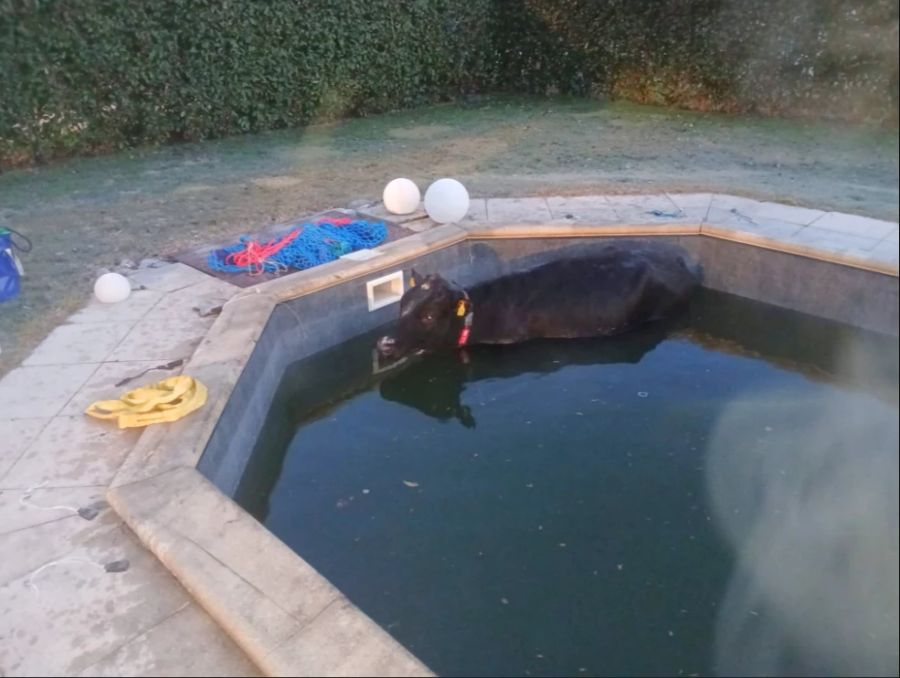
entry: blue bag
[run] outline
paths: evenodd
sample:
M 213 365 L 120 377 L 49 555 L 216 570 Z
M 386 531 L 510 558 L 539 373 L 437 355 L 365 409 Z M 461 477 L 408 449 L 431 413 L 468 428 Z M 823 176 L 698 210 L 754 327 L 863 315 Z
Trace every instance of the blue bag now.
M 16 250 L 27 252 L 31 250 L 31 242 L 24 236 L 10 229 L 0 227 L 0 303 L 15 298 L 19 294 L 21 286 L 20 280 L 23 273 L 22 267 L 16 255 Z M 14 233 L 26 244 L 15 242 L 13 238 Z

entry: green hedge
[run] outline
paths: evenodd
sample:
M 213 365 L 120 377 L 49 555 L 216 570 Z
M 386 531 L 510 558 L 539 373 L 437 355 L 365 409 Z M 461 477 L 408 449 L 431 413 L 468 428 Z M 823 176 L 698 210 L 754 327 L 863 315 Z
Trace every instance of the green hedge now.
M 809 116 L 898 124 L 897 0 L 366 0 L 0 0 L 0 161 L 9 164 L 174 140 L 191 140 L 305 124 L 312 121 L 419 105 L 477 91 L 603 95 L 698 109 Z
M 498 81 L 515 91 L 607 94 L 640 102 L 681 106 L 695 109 L 789 115 L 897 124 L 898 90 L 898 0 L 610 0 L 527 0 L 523 3 L 498 1 L 495 47 L 500 51 Z
M 1 157 L 11 160 L 166 141 L 196 139 L 303 124 L 313 120 L 412 106 L 451 96 L 474 86 L 492 56 L 489 27 L 485 22 L 491 0 L 416 0 L 409 2 L 389 0 L 0 0 L 0 121 Z

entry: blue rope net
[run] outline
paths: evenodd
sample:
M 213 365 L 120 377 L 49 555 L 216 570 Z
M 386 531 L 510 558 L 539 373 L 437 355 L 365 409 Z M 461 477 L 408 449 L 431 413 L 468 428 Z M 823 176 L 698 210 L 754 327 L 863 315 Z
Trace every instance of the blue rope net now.
M 302 229 L 294 239 L 255 267 L 239 266 L 228 261 L 229 255 L 245 250 L 251 241 L 250 237 L 242 236 L 238 243 L 212 252 L 208 255 L 207 264 L 211 270 L 228 273 L 275 273 L 289 269 L 302 270 L 335 260 L 341 256 L 357 250 L 375 247 L 387 239 L 386 223 L 361 220 L 355 220 L 345 224 L 326 222 L 297 224 L 290 230 Z

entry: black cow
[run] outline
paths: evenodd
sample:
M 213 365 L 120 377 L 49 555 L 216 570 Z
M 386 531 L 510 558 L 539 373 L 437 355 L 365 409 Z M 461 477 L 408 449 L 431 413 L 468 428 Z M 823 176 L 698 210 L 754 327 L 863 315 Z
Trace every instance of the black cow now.
M 393 336 L 383 336 L 376 344 L 381 355 L 395 359 L 414 353 L 478 344 L 508 344 L 541 338 L 581 338 L 621 334 L 649 322 L 670 317 L 684 307 L 700 281 L 700 267 L 687 252 L 677 246 L 651 241 L 614 241 L 585 256 L 560 259 L 526 271 L 507 275 L 464 289 L 436 275 L 421 276 L 413 271 L 417 283 L 404 294 L 400 303 L 400 316 Z

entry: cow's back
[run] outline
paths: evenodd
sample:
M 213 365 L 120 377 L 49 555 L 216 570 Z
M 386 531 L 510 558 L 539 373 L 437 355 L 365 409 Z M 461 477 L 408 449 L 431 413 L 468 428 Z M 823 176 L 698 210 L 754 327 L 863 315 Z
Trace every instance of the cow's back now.
M 487 283 L 485 302 L 489 299 L 496 318 L 492 319 L 498 341 L 509 342 L 548 337 L 567 338 L 618 334 L 650 321 L 667 317 L 686 301 L 699 283 L 700 268 L 685 250 L 671 244 L 636 241 L 617 241 L 597 248 L 585 255 L 562 259 Z

